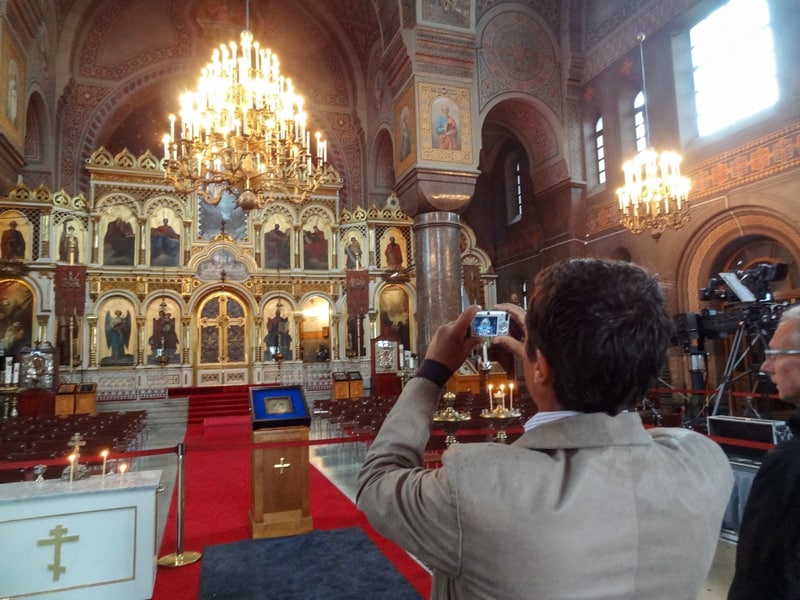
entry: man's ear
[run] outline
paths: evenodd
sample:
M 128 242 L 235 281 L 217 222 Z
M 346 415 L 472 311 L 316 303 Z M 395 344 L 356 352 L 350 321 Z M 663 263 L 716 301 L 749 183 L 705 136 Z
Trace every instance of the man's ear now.
M 553 375 L 552 369 L 546 356 L 545 356 L 538 347 L 536 350 L 536 355 L 535 376 L 538 384 L 550 383 Z

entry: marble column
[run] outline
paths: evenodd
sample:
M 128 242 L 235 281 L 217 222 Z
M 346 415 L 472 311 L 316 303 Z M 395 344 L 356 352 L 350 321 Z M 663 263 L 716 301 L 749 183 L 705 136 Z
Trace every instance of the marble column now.
M 462 280 L 461 252 L 460 248 L 461 230 L 460 219 L 457 213 L 438 211 L 419 214 L 414 218 L 413 231 L 415 246 L 415 261 L 417 292 L 417 353 L 420 358 L 424 357 L 429 341 L 438 326 L 453 319 L 461 312 L 462 300 L 461 296 Z

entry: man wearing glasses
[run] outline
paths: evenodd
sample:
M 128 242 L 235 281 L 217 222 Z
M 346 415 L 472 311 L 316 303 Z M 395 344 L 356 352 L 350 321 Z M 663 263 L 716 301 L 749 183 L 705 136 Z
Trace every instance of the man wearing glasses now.
M 795 411 L 787 422 L 793 434 L 793 439 L 778 445 L 766 454 L 751 487 L 741 524 L 737 547 L 735 576 L 728 595 L 729 600 L 750 599 L 800 599 L 800 411 Z M 800 305 L 795 305 L 785 311 L 765 353 L 765 359 L 760 370 L 771 378 L 781 399 L 800 407 Z

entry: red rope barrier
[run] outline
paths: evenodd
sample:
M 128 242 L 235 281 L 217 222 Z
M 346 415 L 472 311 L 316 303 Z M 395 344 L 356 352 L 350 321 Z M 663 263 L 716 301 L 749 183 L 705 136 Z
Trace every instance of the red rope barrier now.
M 25 461 L 0 461 L 0 471 L 7 470 L 32 468 L 38 465 L 53 466 L 69 466 L 69 461 L 67 457 L 57 457 L 53 458 L 44 458 Z M 145 450 L 109 453 L 105 459 L 109 460 L 121 459 L 125 460 L 142 457 L 175 453 L 177 448 L 172 447 L 170 448 L 161 448 Z M 85 460 L 81 461 L 90 463 L 97 462 L 102 462 L 103 458 L 101 454 L 93 455 L 84 455 L 80 457 Z

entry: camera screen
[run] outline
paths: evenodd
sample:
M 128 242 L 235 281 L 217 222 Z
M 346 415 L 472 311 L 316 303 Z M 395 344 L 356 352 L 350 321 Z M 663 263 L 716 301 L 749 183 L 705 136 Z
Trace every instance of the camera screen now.
M 489 336 L 496 336 L 498 331 L 498 315 L 492 315 L 480 314 L 473 320 L 473 335 L 480 337 Z

